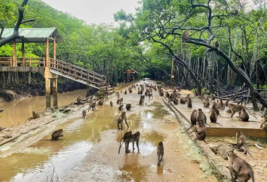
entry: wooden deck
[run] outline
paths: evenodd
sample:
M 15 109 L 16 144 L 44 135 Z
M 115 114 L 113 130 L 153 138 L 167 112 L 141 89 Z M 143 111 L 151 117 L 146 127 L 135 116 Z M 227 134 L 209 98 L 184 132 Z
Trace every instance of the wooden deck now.
M 91 87 L 98 88 L 105 85 L 106 79 L 106 77 L 102 75 L 92 71 L 90 71 L 86 69 L 61 60 L 50 59 L 49 61 L 45 60 L 45 58 L 16 58 L 16 61 L 12 61 L 12 57 L 1 57 L 0 60 L 0 72 L 38 72 L 43 75 L 44 75 L 44 68 L 46 67 L 50 68 L 50 72 L 57 75 L 76 81 L 89 86 Z

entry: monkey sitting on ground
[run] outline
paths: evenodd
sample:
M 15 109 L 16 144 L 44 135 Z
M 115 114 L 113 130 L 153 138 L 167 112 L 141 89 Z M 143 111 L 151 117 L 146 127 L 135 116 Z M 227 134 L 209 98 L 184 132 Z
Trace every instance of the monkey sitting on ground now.
M 234 103 L 230 103 L 228 104 L 230 111 L 231 109 L 232 113 L 231 117 L 233 117 L 233 115 L 237 112 L 239 112 L 243 109 L 248 111 L 248 113 L 257 119 L 254 115 L 252 115 L 246 107 L 242 105 L 232 104 Z
M 140 132 L 138 131 L 134 134 L 132 134 L 132 131 L 128 131 L 130 132 L 126 132 L 122 138 L 121 137 L 120 144 L 118 153 L 119 155 L 122 144 L 125 143 L 125 153 L 130 153 L 129 147 L 129 143 L 131 142 L 133 147 L 133 153 L 135 149 L 134 147 L 134 144 L 135 142 L 138 149 L 138 154 L 140 150 L 139 149 L 139 144 Z M 123 139 L 123 142 L 122 141 Z
M 126 104 L 126 110 L 128 110 L 128 111 L 132 108 L 131 104 Z
M 205 126 L 207 123 L 206 115 L 204 114 L 201 108 L 198 109 L 197 119 L 196 117 L 196 122 L 199 122 L 201 124 L 199 125 Z
M 227 117 L 223 117 L 225 116 L 220 115 L 220 112 L 218 108 L 217 109 L 217 104 L 215 101 L 212 106 L 210 111 L 209 112 L 209 113 L 214 110 L 216 112 L 217 116 L 220 116 L 225 118 Z
M 123 97 L 118 99 L 117 100 L 117 104 L 121 105 L 123 102 Z
M 117 126 L 119 131 L 120 129 L 123 130 L 123 120 L 125 120 L 125 123 L 127 126 L 128 129 L 129 127 L 127 122 L 126 113 L 124 110 L 119 117 L 117 119 Z
M 110 101 L 110 106 L 113 107 L 113 103 L 114 102 Z
M 204 108 L 208 108 L 210 104 L 209 101 L 209 99 L 203 99 L 203 104 Z
M 245 109 L 242 109 L 240 113 L 240 115 L 239 120 L 244 121 L 249 121 L 249 116 Z
M 63 137 L 63 133 L 62 135 L 63 129 L 61 129 L 54 131 L 52 134 L 52 140 L 57 140 L 60 138 L 58 137 Z
M 185 131 L 187 131 L 191 128 L 196 125 L 197 115 L 198 115 L 197 110 L 194 110 L 191 114 L 190 120 L 191 122 L 191 126 Z
M 246 141 L 246 137 L 242 132 L 238 131 L 236 134 L 236 142 L 238 149 L 240 149 L 244 151 L 244 155 L 245 154 L 249 153 L 251 155 L 248 150 L 248 147 Z
M 207 142 L 205 141 L 206 135 L 206 129 L 204 125 L 201 125 L 203 124 L 197 121 L 196 124 L 196 128 L 190 133 L 195 132 L 196 132 L 196 139 L 201 140 L 203 140 L 206 144 Z
M 82 117 L 85 118 L 86 116 L 86 110 L 83 110 L 82 113 Z
M 215 123 L 221 126 L 223 126 L 221 124 L 217 123 L 217 114 L 215 110 L 213 108 L 210 115 L 210 119 L 211 123 Z
M 116 92 L 117 99 L 121 98 L 120 97 L 120 93 L 118 92 Z
M 254 177 L 254 173 L 252 167 L 243 159 L 242 159 L 236 155 L 233 151 L 231 151 L 227 153 L 227 157 L 229 162 L 228 169 L 229 169 L 232 181 L 232 182 L 236 182 L 234 181 L 238 180 L 238 182 L 248 182 L 249 179 L 252 178 L 252 182 L 255 182 Z
M 143 95 L 141 95 L 140 98 L 139 105 L 144 105 L 145 96 Z
M 88 112 L 90 109 L 90 107 L 93 111 L 96 110 L 96 102 L 93 102 L 89 104 Z
M 127 94 L 127 90 L 125 90 L 125 94 Z
M 188 108 L 192 108 L 192 101 L 190 97 L 188 99 Z
M 262 116 L 263 120 L 261 124 L 260 127 L 261 128 L 263 128 L 267 133 L 267 113 L 266 113 Z
M 164 147 L 162 142 L 159 142 L 157 148 L 157 152 L 158 162 L 158 166 L 159 166 L 161 161 L 163 160 L 164 152 Z
M 122 111 L 123 109 L 123 104 L 121 104 L 118 108 L 119 111 Z
M 105 100 L 101 99 L 98 101 L 98 105 L 102 106 L 104 102 L 104 101 Z

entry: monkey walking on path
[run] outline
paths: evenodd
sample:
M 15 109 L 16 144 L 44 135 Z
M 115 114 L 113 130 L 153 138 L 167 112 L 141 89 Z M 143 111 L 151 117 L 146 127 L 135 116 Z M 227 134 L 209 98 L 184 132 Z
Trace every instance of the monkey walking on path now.
M 139 143 L 140 133 L 138 130 L 135 134 L 132 134 L 132 131 L 128 131 L 130 132 L 126 132 L 122 138 L 121 137 L 120 144 L 118 153 L 119 155 L 122 144 L 125 143 L 125 153 L 130 153 L 129 147 L 129 143 L 132 142 L 133 149 L 133 153 L 135 149 L 134 147 L 134 144 L 135 142 L 138 149 L 138 153 L 140 153 L 139 147 Z M 123 139 L 123 142 L 122 141 Z
M 159 166 L 161 161 L 163 160 L 164 152 L 164 147 L 162 142 L 159 142 L 157 148 L 157 152 L 158 162 L 158 166 Z

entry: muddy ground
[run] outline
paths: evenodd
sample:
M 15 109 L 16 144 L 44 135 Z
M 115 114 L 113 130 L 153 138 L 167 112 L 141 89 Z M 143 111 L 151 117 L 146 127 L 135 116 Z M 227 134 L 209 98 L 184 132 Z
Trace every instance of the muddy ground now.
M 42 118 L 32 121 L 18 128 L 14 127 L 6 130 L 4 135 L 10 135 L 17 134 L 17 139 L 0 147 L 0 161 L 11 160 L 7 157 L 14 155 L 12 160 L 20 160 L 15 156 L 16 152 L 20 156 L 27 151 L 28 146 L 35 150 L 40 150 L 44 145 L 49 148 L 50 143 L 40 143 L 40 140 L 48 139 L 54 129 L 59 125 L 65 125 L 64 123 L 71 123 L 66 128 L 75 128 L 77 124 L 85 124 L 91 134 L 90 137 L 95 136 L 96 130 L 101 131 L 99 136 L 95 139 L 92 139 L 91 145 L 83 152 L 84 156 L 72 167 L 68 171 L 60 172 L 59 168 L 56 169 L 58 177 L 53 180 L 66 181 L 177 181 L 181 182 L 208 181 L 218 181 L 213 174 L 213 172 L 206 159 L 190 137 L 184 131 L 177 120 L 176 116 L 165 105 L 157 93 L 153 94 L 153 99 L 146 98 L 145 105 L 140 107 L 138 104 L 140 95 L 137 94 L 137 90 L 134 90 L 132 94 L 122 94 L 125 103 L 130 103 L 134 106 L 131 111 L 127 111 L 128 122 L 130 127 L 128 130 L 141 132 L 140 143 L 140 153 L 135 152 L 128 154 L 124 154 L 124 145 L 118 155 L 119 140 L 123 135 L 125 131 L 118 131 L 116 125 L 116 119 L 120 113 L 116 104 L 113 108 L 109 108 L 109 99 L 116 103 L 116 98 L 115 94 L 111 95 L 105 103 L 105 106 L 98 106 L 96 111 L 90 111 L 85 120 L 75 118 L 81 118 L 81 111 L 88 108 L 88 105 L 80 106 L 73 106 L 70 114 L 53 113 L 48 110 L 42 114 Z M 83 135 L 76 131 L 68 136 L 64 136 L 61 140 L 53 144 L 54 147 L 62 147 L 63 143 L 71 143 L 75 136 L 81 139 Z M 163 161 L 160 166 L 157 166 L 156 146 L 159 141 L 163 141 L 165 149 Z M 0 173 L 0 179 L 3 174 L 8 173 L 8 169 L 4 168 Z M 8 177 L 4 179 L 20 179 L 21 182 L 24 179 L 20 174 L 20 178 Z M 60 159 L 59 164 L 64 166 L 66 160 Z M 47 181 L 50 177 L 44 176 L 43 180 L 40 179 L 36 181 Z M 75 150 L 71 148 L 68 152 L 75 154 Z M 21 175 L 27 177 L 27 172 Z M 34 175 L 29 179 L 35 179 Z M 7 141 L 5 138 L 2 143 Z M 127 87 L 121 89 L 124 91 Z M 98 120 L 95 119 L 97 115 Z

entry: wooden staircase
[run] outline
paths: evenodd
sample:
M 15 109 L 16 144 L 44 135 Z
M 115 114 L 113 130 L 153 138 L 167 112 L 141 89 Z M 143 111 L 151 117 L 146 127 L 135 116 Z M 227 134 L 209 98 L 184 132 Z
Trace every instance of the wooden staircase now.
M 50 59 L 50 72 L 57 75 L 76 81 L 81 83 L 98 89 L 106 84 L 106 77 L 93 71 L 90 71 L 86 69 L 72 64 L 64 61 L 58 60 Z

